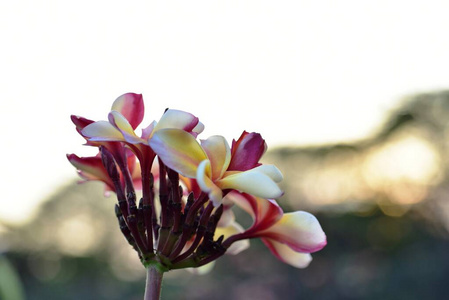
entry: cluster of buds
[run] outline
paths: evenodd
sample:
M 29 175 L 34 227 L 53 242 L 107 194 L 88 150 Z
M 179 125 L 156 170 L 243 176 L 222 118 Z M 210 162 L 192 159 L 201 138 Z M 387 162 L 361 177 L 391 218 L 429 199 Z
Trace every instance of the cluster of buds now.
M 224 254 L 236 254 L 248 248 L 250 239 L 259 237 L 277 258 L 293 266 L 303 268 L 311 262 L 311 253 L 322 249 L 326 244 L 326 237 L 317 219 L 309 213 L 301 211 L 285 213 L 274 199 L 284 194 L 277 184 L 283 179 L 280 172 L 274 165 L 264 165 L 259 162 L 267 147 L 260 134 L 244 132 L 230 146 L 222 136 L 214 136 L 198 141 L 197 136 L 204 130 L 204 125 L 193 115 L 183 111 L 166 109 L 158 123 L 154 121 L 138 135 L 134 132 L 143 119 L 144 111 L 143 97 L 139 94 L 127 93 L 115 100 L 107 121 L 93 121 L 82 117 L 71 116 L 77 130 L 86 141 L 86 145 L 99 148 L 98 155 L 90 157 L 79 157 L 73 153 L 67 156 L 84 181 L 98 180 L 104 182 L 107 192 L 115 192 L 118 202 L 115 210 L 121 231 L 129 243 L 136 251 L 145 267 L 152 266 L 162 272 L 174 269 L 203 267 L 210 268 L 215 260 Z M 245 229 L 237 222 L 233 211 L 234 207 L 240 208 L 253 219 L 252 225 Z M 138 202 L 136 191 L 142 192 Z

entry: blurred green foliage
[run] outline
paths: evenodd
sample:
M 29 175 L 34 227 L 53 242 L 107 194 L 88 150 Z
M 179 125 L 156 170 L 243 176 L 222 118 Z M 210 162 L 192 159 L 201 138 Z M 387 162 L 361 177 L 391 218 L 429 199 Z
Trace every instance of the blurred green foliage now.
M 4 257 L 0 255 L 0 299 L 19 300 L 24 299 L 24 294 L 22 284 L 18 275 L 15 269 L 8 260 Z

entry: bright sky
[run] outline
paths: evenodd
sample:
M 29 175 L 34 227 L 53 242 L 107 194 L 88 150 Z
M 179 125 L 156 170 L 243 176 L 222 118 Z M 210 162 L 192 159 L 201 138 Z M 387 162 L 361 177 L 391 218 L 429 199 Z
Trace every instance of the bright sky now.
M 114 99 L 125 92 L 143 93 L 146 106 L 147 122 L 158 119 L 166 107 L 186 110 L 197 115 L 207 127 L 203 137 L 219 133 L 230 140 L 245 130 L 261 132 L 271 147 L 288 144 L 313 144 L 362 138 L 378 126 L 386 112 L 396 106 L 399 97 L 418 91 L 449 88 L 448 1 L 299 1 L 229 1 L 77 1 L 23 0 L 0 2 L 0 26 L 1 126 L 3 130 L 0 211 L 0 219 L 17 222 L 25 220 L 41 200 L 69 179 L 76 178 L 75 171 L 66 160 L 65 153 L 88 155 L 95 153 L 80 145 L 83 141 L 77 134 L 69 118 L 72 113 L 95 119 L 105 119 Z

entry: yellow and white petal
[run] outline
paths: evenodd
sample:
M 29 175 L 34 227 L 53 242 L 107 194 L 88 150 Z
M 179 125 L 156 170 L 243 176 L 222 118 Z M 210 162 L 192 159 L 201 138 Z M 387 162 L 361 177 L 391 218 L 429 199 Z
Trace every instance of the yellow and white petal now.
M 257 172 L 257 168 L 242 172 L 236 172 L 225 173 L 224 177 L 216 183 L 221 189 L 233 189 L 259 197 L 267 199 L 268 198 L 277 198 L 283 195 L 283 192 L 272 178 L 266 174 L 261 172 Z
M 312 260 L 312 256 L 308 253 L 303 253 L 297 252 L 292 249 L 286 245 L 275 241 L 276 240 L 265 238 L 261 240 L 264 242 L 264 243 L 277 258 L 284 262 L 297 268 L 305 268 L 309 265 Z
M 197 173 L 197 168 L 200 163 L 207 158 L 206 154 L 193 136 L 183 130 L 177 129 L 160 129 L 162 130 L 157 130 L 149 141 L 149 145 L 164 163 L 165 165 L 186 177 L 195 178 Z
M 234 222 L 228 226 L 224 227 L 217 227 L 215 231 L 214 238 L 214 240 L 218 239 L 221 235 L 223 235 L 225 240 L 231 236 L 244 232 L 244 231 L 243 227 L 239 224 L 235 222 Z M 231 245 L 226 251 L 226 255 L 227 254 L 235 255 L 249 248 L 250 244 L 248 239 L 245 239 L 234 242 Z
M 235 242 L 226 250 L 226 254 L 232 255 L 236 255 L 244 251 L 250 247 L 250 243 L 248 239 L 244 239 Z
M 132 127 L 126 118 L 118 112 L 116 111 L 111 111 L 108 116 L 110 123 L 114 125 L 123 135 L 123 136 L 128 143 L 136 144 L 139 143 L 143 143 L 144 141 L 136 135 Z
M 186 270 L 191 273 L 197 275 L 204 275 L 209 273 L 213 269 L 215 265 L 215 261 L 213 261 L 205 265 L 195 268 L 187 268 Z
M 232 209 L 228 207 L 224 206 L 224 209 L 219 221 L 217 225 L 219 227 L 226 227 L 235 222 L 235 215 Z
M 98 121 L 88 125 L 81 130 L 81 134 L 87 138 L 91 141 L 124 141 L 124 138 L 121 132 L 113 126 L 113 125 L 106 121 Z
M 199 122 L 198 118 L 188 112 L 177 110 L 172 109 L 168 109 L 162 116 L 158 123 L 157 123 L 155 127 L 155 131 L 167 128 L 181 129 L 185 131 L 190 132 L 195 129 L 196 130 L 200 130 L 202 126 L 198 126 Z
M 153 121 L 150 125 L 143 129 L 142 128 L 142 133 L 141 138 L 145 140 L 148 140 L 152 135 L 154 131 L 154 128 L 156 125 L 157 124 L 156 121 Z
M 203 123 L 199 122 L 198 123 L 192 130 L 192 135 L 193 133 L 195 137 L 202 132 L 203 132 L 205 127 Z
M 287 245 L 294 250 L 299 252 L 312 253 L 321 250 L 327 243 L 326 236 L 321 227 L 321 226 L 315 216 L 307 212 L 301 211 L 295 211 L 297 212 L 285 213 L 283 216 L 278 222 L 266 230 L 258 233 L 259 236 L 266 237 Z
M 283 176 L 279 169 L 276 166 L 272 165 L 262 165 L 252 169 L 252 171 L 257 172 L 263 173 L 264 174 L 271 178 L 274 182 L 278 183 L 282 181 L 283 180 Z
M 221 202 L 222 198 L 222 190 L 217 186 L 214 183 L 209 177 L 211 173 L 210 169 L 210 161 L 206 159 L 201 162 L 198 166 L 196 175 L 196 179 L 199 186 L 203 192 L 208 193 L 210 199 L 213 203 L 215 207 L 219 206 Z
M 231 159 L 231 153 L 229 145 L 224 137 L 216 135 L 217 136 L 212 136 L 205 140 L 201 140 L 201 145 L 206 153 L 209 159 L 211 166 L 212 174 L 211 178 L 214 180 L 221 178 L 227 169 Z

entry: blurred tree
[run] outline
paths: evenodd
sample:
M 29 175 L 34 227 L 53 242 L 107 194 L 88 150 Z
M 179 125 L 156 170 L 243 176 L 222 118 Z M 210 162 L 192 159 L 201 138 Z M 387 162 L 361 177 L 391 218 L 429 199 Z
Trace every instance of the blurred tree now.
M 449 276 L 449 212 L 448 147 L 449 91 L 419 95 L 408 98 L 393 112 L 376 134 L 369 138 L 345 144 L 310 147 L 292 147 L 275 149 L 266 154 L 265 162 L 275 162 L 285 175 L 284 187 L 286 192 L 280 203 L 287 211 L 289 207 L 313 211 L 321 223 L 328 237 L 328 247 L 313 255 L 314 260 L 306 270 L 299 270 L 279 262 L 259 241 L 252 241 L 253 246 L 242 254 L 219 258 L 214 271 L 200 277 L 186 272 L 169 272 L 164 283 L 163 299 L 268 299 L 444 299 L 448 292 L 446 281 Z M 19 273 L 28 299 L 140 299 L 144 288 L 144 269 L 120 233 L 114 214 L 115 197 L 104 198 L 101 184 L 89 183 L 80 186 L 73 182 L 53 194 L 29 223 L 20 227 L 7 226 L 1 237 L 7 246 L 5 256 Z
M 4 256 L 0 256 L 0 299 L 19 300 L 25 299 L 24 296 L 23 287 L 19 277 L 16 272 L 14 268 Z

